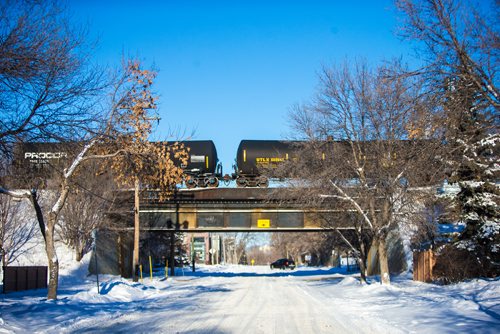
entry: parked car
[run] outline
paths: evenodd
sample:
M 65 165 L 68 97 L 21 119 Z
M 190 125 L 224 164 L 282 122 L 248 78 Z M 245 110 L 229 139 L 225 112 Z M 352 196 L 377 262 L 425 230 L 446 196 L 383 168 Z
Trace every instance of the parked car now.
M 282 259 L 280 259 L 270 264 L 270 268 L 273 269 L 277 268 L 279 269 L 283 269 L 283 270 L 288 268 L 293 270 L 295 267 L 295 263 L 293 260 L 284 258 Z

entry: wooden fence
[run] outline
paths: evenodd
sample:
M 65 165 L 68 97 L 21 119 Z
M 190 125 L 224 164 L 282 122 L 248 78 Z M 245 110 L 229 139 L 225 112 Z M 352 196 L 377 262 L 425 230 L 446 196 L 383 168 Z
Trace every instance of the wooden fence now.
M 3 292 L 5 293 L 13 291 L 19 291 L 32 289 L 36 289 L 47 288 L 47 266 L 7 266 L 3 268 L 4 277 L 3 280 Z
M 435 264 L 435 259 L 434 254 L 432 250 L 425 251 L 413 252 L 413 280 L 418 281 L 427 282 L 431 282 L 433 278 L 433 268 Z

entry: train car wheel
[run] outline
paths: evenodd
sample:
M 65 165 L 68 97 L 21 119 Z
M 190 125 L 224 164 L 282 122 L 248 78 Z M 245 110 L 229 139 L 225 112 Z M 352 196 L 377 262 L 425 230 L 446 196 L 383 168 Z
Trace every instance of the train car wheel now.
M 191 178 L 185 181 L 186 188 L 191 189 L 197 187 L 197 184 L 196 179 Z
M 219 183 L 219 180 L 215 177 L 210 177 L 208 180 L 207 185 L 208 187 L 213 188 L 218 187 Z
M 247 187 L 248 183 L 248 180 L 244 177 L 239 177 L 236 179 L 236 183 L 237 187 Z
M 266 177 L 265 176 L 261 176 L 257 181 L 257 186 L 263 188 L 267 188 L 269 185 L 269 179 Z

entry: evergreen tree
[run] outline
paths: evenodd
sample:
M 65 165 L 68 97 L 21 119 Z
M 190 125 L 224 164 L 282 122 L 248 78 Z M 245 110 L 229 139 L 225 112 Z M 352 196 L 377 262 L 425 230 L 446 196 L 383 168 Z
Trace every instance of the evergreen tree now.
M 448 155 L 441 156 L 451 170 L 449 180 L 459 186 L 459 192 L 452 198 L 457 219 L 464 223 L 465 229 L 451 246 L 444 249 L 440 256 L 443 261 L 441 267 L 445 279 L 460 280 L 468 277 L 487 276 L 496 276 L 500 274 L 499 177 L 499 127 L 500 89 L 498 85 L 498 74 L 500 35 L 498 20 L 500 9 L 500 1 L 482 1 L 480 6 L 476 1 L 436 0 L 396 0 L 396 5 L 403 15 L 402 36 L 416 43 L 420 59 L 424 61 L 424 66 L 411 74 L 421 78 L 426 84 L 426 95 L 431 97 L 443 110 L 438 109 L 436 127 L 444 131 Z M 441 90 L 443 83 L 447 83 L 446 88 Z
M 460 190 L 454 199 L 455 208 L 460 221 L 465 225 L 463 232 L 459 235 L 453 246 L 458 249 L 467 251 L 472 261 L 467 261 L 476 265 L 466 269 L 471 276 L 497 276 L 500 272 L 500 199 L 498 149 L 500 142 L 496 120 L 495 110 L 474 87 L 471 83 L 465 80 L 463 76 L 457 75 L 450 83 L 446 94 L 445 111 L 447 122 L 447 139 L 452 155 L 451 163 L 452 171 L 450 178 L 451 182 L 458 184 Z

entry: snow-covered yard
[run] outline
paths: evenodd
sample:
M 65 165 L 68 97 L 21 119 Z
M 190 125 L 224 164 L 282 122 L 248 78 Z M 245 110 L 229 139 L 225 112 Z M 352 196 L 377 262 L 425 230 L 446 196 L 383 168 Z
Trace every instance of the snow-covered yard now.
M 195 273 L 186 269 L 174 278 L 166 279 L 160 275 L 151 280 L 148 276 L 140 284 L 112 276 L 100 276 L 101 292 L 97 293 L 95 276 L 86 277 L 85 263 L 79 268 L 66 268 L 62 273 L 58 301 L 46 301 L 46 291 L 38 290 L 12 293 L 0 295 L 0 333 L 24 333 L 29 332 L 58 333 L 99 332 L 103 333 L 126 332 L 163 333 L 429 333 L 500 333 L 500 280 L 476 280 L 455 285 L 443 286 L 413 282 L 409 276 L 396 277 L 391 286 L 381 286 L 373 277 L 370 285 L 360 286 L 355 276 L 332 268 L 311 268 L 301 267 L 293 271 L 270 270 L 267 266 L 200 266 Z

